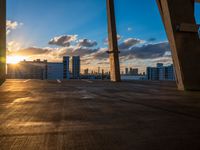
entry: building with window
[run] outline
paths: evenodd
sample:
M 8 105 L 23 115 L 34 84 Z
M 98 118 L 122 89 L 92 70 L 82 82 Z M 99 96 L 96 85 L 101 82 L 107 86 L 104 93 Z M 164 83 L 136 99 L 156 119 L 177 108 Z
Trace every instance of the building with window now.
M 70 61 L 70 57 L 68 56 L 64 56 L 63 59 L 63 79 L 70 79 L 70 73 L 69 69 Z
M 73 79 L 79 79 L 80 77 L 80 56 L 72 56 L 70 59 L 69 67 L 70 73 L 70 78 Z
M 168 66 L 164 66 L 162 63 L 158 63 L 157 66 L 158 67 L 147 67 L 147 79 L 150 80 L 175 80 L 174 68 L 173 65 Z
M 7 64 L 7 78 L 10 79 L 40 79 L 42 80 L 47 79 L 47 60 L 42 61 L 39 59 L 32 61 L 22 61 L 17 64 Z
M 47 66 L 47 79 L 49 80 L 53 80 L 62 79 L 60 80 L 64 79 L 64 74 L 63 63 L 57 63 L 49 62 Z

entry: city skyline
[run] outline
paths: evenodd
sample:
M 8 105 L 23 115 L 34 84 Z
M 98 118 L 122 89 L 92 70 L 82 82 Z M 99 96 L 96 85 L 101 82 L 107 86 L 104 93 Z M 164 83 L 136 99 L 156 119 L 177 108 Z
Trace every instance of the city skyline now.
M 61 61 L 63 56 L 68 55 L 77 55 L 81 56 L 83 69 L 86 68 L 94 69 L 97 65 L 109 71 L 108 54 L 105 52 L 108 50 L 107 41 L 107 29 L 106 6 L 106 1 L 99 0 L 95 1 L 89 0 L 84 1 L 84 5 L 80 5 L 81 0 L 74 1 L 70 0 L 49 1 L 45 0 L 31 0 L 27 1 L 19 0 L 7 0 L 7 37 L 8 61 L 12 62 L 12 61 L 16 60 L 16 62 L 24 59 L 29 60 L 33 60 L 38 58 L 42 59 L 44 58 L 50 61 L 55 62 Z M 170 50 L 162 22 L 155 1 L 151 1 L 143 3 L 144 0 L 140 1 L 124 0 L 123 2 L 120 0 L 115 0 L 117 28 L 119 43 L 121 67 L 121 71 L 126 67 L 130 67 L 132 66 L 140 69 L 140 72 L 144 72 L 147 65 L 152 66 L 159 62 L 166 64 L 170 64 L 172 63 Z M 199 3 L 196 7 L 196 15 L 197 22 L 200 22 L 199 11 L 200 6 Z

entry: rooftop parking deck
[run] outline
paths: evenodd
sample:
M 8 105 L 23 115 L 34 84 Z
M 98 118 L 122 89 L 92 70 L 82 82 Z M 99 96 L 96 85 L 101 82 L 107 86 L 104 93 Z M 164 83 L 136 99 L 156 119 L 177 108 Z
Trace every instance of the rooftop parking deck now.
M 87 80 L 77 81 L 51 81 L 29 80 L 7 80 L 0 88 L 0 150 L 6 150 L 10 149 L 19 150 L 48 150 L 52 149 L 95 150 L 183 150 L 200 150 L 200 92 L 185 92 L 177 91 L 176 86 L 174 82 L 160 82 L 138 81 L 115 83 L 104 81 L 91 81 Z

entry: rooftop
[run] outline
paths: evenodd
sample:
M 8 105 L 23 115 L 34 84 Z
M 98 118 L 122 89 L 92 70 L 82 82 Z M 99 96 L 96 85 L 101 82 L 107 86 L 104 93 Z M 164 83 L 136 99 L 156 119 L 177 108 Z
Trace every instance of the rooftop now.
M 129 81 L 129 82 L 114 83 L 106 81 L 91 81 L 87 80 L 77 81 L 51 81 L 29 80 L 7 80 L 0 88 L 0 148 L 4 150 L 12 149 L 16 150 L 21 149 L 29 150 L 60 149 L 65 149 L 112 150 L 161 150 L 193 150 L 200 149 L 200 92 L 184 92 L 176 90 L 176 84 L 172 82 Z

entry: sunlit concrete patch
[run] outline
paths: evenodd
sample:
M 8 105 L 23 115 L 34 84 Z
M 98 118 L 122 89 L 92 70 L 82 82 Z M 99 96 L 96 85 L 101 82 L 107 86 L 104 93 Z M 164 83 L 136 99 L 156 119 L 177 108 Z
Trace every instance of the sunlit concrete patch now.
M 81 80 L 84 81 L 88 83 L 93 83 L 93 81 L 84 79 Z
M 60 79 L 57 79 L 58 84 L 59 83 L 62 83 Z
M 51 126 L 54 124 L 50 122 L 16 122 L 15 126 L 18 127 L 37 127 L 37 126 L 39 127 L 43 126 L 48 127 L 46 126 Z
M 30 79 L 23 81 L 25 83 L 30 81 Z
M 7 108 L 19 105 L 22 105 L 27 102 L 32 102 L 36 101 L 35 98 L 31 97 L 24 97 L 22 98 L 18 98 L 16 99 L 12 102 L 7 105 Z
M 92 94 L 92 93 L 85 90 L 81 90 L 77 92 L 80 94 L 81 99 L 93 99 L 97 96 L 94 94 Z

